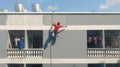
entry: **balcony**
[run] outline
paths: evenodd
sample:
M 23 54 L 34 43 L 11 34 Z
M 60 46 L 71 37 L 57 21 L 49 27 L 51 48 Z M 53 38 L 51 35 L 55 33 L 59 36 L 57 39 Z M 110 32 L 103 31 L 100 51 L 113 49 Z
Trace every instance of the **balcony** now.
M 7 57 L 10 58 L 42 58 L 43 56 L 43 49 L 7 49 Z
M 87 56 L 90 58 L 120 58 L 120 49 L 118 48 L 88 48 L 87 51 Z

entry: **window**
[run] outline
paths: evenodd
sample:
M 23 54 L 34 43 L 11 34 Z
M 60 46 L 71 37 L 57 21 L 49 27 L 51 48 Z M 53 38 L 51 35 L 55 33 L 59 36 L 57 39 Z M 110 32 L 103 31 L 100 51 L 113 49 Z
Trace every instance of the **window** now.
M 28 38 L 28 47 L 31 48 L 42 48 L 43 38 L 43 32 L 42 31 L 34 30 L 29 30 L 28 32 L 27 30 Z
M 27 64 L 27 66 L 25 67 L 42 67 L 42 64 Z
M 105 33 L 105 47 L 108 48 L 119 48 L 120 42 L 120 31 L 116 30 L 106 30 Z
M 88 30 L 87 33 L 87 47 L 90 48 L 102 48 L 103 47 L 102 44 L 102 31 L 100 30 Z
M 22 64 L 8 64 L 8 67 L 24 67 L 24 65 Z
M 120 64 L 106 64 L 106 67 L 120 67 Z
M 9 30 L 10 41 L 9 48 L 21 48 L 24 47 L 24 37 L 25 39 L 24 35 L 24 31 L 22 30 Z M 22 47 L 21 46 L 22 43 Z
M 8 67 L 24 67 L 24 64 L 8 64 Z M 26 64 L 26 67 L 42 67 L 42 64 Z
M 88 67 L 104 67 L 104 64 L 88 64 Z

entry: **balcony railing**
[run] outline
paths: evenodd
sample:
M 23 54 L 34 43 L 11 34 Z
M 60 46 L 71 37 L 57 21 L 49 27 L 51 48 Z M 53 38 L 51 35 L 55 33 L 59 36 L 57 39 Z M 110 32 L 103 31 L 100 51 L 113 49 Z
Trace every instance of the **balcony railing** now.
M 43 54 L 43 49 L 7 49 L 7 57 L 10 58 L 42 58 Z
M 88 48 L 87 50 L 87 54 L 89 58 L 120 58 L 120 49 L 118 48 Z

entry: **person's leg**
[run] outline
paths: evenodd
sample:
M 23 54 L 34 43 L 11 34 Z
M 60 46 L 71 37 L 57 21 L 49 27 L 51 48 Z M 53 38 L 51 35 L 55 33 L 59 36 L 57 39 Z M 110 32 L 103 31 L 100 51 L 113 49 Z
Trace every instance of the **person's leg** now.
M 64 31 L 66 29 L 64 28 L 60 30 L 59 29 L 58 34 Z
M 60 35 L 60 33 L 56 33 L 56 37 L 59 37 Z
M 58 34 L 59 33 L 55 32 L 54 31 L 55 35 L 54 37 L 56 38 Z

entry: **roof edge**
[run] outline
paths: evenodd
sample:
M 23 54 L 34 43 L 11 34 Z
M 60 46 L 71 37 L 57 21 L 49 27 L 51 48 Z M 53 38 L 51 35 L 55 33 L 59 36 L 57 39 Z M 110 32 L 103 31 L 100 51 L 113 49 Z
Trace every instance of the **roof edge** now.
M 0 16 L 2 14 L 10 15 L 8 14 L 16 15 L 20 15 L 18 14 L 24 15 L 29 14 L 29 15 L 33 14 L 34 15 L 39 14 L 44 15 L 45 14 L 49 15 L 50 14 L 59 14 L 63 15 L 61 14 L 68 15 L 72 15 L 70 14 L 76 15 L 77 14 L 81 14 L 90 15 L 88 14 L 96 15 L 94 14 L 98 15 L 96 14 L 105 15 L 107 14 L 108 16 L 110 14 L 111 16 L 111 14 L 115 15 L 119 15 L 120 13 L 120 12 L 0 12 Z

